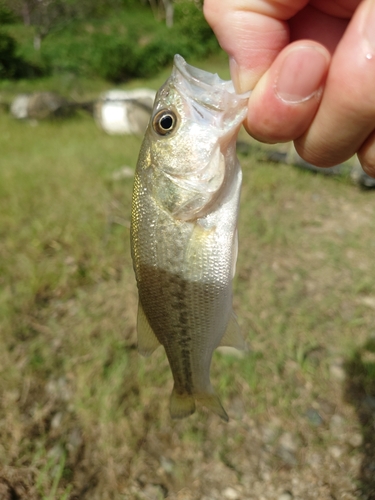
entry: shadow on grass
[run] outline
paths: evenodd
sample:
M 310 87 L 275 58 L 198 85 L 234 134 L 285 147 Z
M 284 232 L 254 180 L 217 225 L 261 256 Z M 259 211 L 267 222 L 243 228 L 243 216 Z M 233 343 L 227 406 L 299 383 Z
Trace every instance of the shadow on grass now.
M 361 348 L 356 351 L 352 357 L 345 363 L 346 376 L 345 397 L 346 401 L 353 405 L 356 410 L 361 427 L 363 437 L 362 452 L 364 456 L 361 465 L 359 479 L 359 487 L 360 497 L 369 500 L 375 500 L 375 338 L 372 338 Z

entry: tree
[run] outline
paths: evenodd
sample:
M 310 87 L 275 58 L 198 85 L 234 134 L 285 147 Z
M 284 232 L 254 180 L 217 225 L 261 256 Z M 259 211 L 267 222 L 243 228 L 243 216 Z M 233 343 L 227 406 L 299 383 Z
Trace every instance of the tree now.
M 2 0 L 4 5 L 22 19 L 25 25 L 31 25 L 35 27 L 34 45 L 35 49 L 40 49 L 41 42 L 51 31 L 62 28 L 68 23 L 74 20 L 103 15 L 104 12 L 122 5 L 122 0 Z
M 142 4 L 148 3 L 152 10 L 156 19 L 165 19 L 167 27 L 172 27 L 174 20 L 174 4 L 189 2 L 195 4 L 198 9 L 202 10 L 203 4 L 203 0 L 181 0 L 183 1 L 175 0 L 141 0 Z
M 155 19 L 165 18 L 167 27 L 173 27 L 173 17 L 174 13 L 173 0 L 147 0 L 147 1 L 151 8 L 153 12 Z

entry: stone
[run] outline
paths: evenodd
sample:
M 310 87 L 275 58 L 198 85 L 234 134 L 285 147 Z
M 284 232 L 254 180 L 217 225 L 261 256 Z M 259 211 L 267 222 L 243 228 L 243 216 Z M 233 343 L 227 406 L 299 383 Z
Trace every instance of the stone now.
M 342 448 L 338 446 L 334 445 L 335 446 L 331 446 L 328 450 L 331 456 L 336 459 L 340 458 L 342 456 L 343 452 Z
M 71 115 L 74 111 L 74 106 L 70 104 L 67 100 L 58 94 L 53 92 L 37 92 L 29 94 L 21 94 L 15 97 L 10 108 L 11 115 L 18 119 L 40 120 Z
M 331 377 L 339 381 L 344 381 L 346 377 L 346 374 L 343 366 L 343 362 L 341 359 L 333 362 L 330 366 L 329 370 L 330 370 Z
M 97 123 L 107 134 L 134 134 L 143 135 L 145 131 L 152 112 L 153 103 L 156 92 L 150 89 L 144 89 L 141 88 L 127 91 L 123 90 L 111 90 L 102 94 L 95 106 L 94 115 Z
M 349 436 L 348 442 L 352 447 L 357 448 L 363 445 L 363 438 L 362 434 L 358 433 L 355 433 Z
M 289 491 L 285 491 L 279 495 L 277 500 L 293 500 L 293 496 L 291 492 Z
M 287 464 L 291 466 L 294 466 L 298 464 L 297 458 L 294 452 L 282 446 L 280 446 L 277 450 L 277 455 Z
M 296 451 L 298 448 L 298 444 L 296 440 L 293 435 L 289 432 L 286 432 L 281 435 L 279 442 L 281 446 L 291 451 Z
M 343 417 L 337 414 L 334 414 L 331 418 L 330 420 L 329 427 L 332 435 L 337 438 L 341 438 L 343 434 L 344 430 L 344 421 Z
M 239 500 L 240 498 L 240 496 L 238 492 L 234 489 L 230 487 L 227 487 L 223 492 L 223 497 L 229 500 Z
M 151 485 L 146 485 L 142 493 L 143 493 L 144 497 L 144 500 L 160 500 L 165 497 L 160 487 L 156 485 L 153 485 L 149 484 Z
M 308 420 L 312 425 L 317 427 L 323 424 L 323 420 L 321 416 L 318 411 L 313 408 L 309 408 L 306 412 L 306 416 Z

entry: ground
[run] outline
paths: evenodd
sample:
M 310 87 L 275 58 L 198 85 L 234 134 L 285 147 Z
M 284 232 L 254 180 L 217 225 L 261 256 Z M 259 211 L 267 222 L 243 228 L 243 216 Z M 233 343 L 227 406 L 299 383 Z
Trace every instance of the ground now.
M 0 499 L 72 499 L 284 500 L 375 499 L 375 259 L 375 192 L 360 190 L 346 178 L 332 178 L 265 161 L 261 146 L 251 143 L 247 156 L 241 156 L 244 175 L 239 228 L 240 240 L 237 270 L 234 282 L 234 308 L 250 350 L 244 354 L 217 352 L 212 362 L 211 379 L 230 417 L 228 425 L 202 409 L 184 421 L 171 421 L 167 408 L 173 381 L 162 348 L 145 360 L 137 353 L 135 332 L 137 297 L 129 250 L 129 221 L 132 174 L 141 138 L 107 137 L 98 129 L 90 117 L 82 115 L 60 123 L 19 123 L 4 114 L 0 118 L 0 358 Z

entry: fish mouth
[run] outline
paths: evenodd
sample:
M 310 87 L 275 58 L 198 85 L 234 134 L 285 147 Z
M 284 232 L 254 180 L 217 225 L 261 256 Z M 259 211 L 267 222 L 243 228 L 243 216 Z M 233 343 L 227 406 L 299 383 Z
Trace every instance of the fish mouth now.
M 251 92 L 247 92 L 243 94 L 237 94 L 232 81 L 230 80 L 223 80 L 216 74 L 196 68 L 187 63 L 184 58 L 177 54 L 174 57 L 173 68 L 171 78 L 171 82 L 195 115 L 203 119 L 209 124 L 218 130 L 221 137 L 234 132 L 240 125 L 246 116 L 247 112 L 247 105 Z
M 225 118 L 230 121 L 232 125 L 242 122 L 246 115 L 248 99 L 251 93 L 250 91 L 242 94 L 237 94 L 232 81 L 221 79 L 218 75 L 192 66 L 187 63 L 181 55 L 177 54 L 174 57 L 174 62 L 172 74 L 172 79 L 175 86 L 182 95 L 193 100 L 198 104 L 211 111 L 226 115 Z

